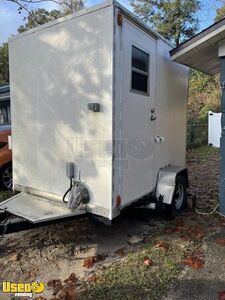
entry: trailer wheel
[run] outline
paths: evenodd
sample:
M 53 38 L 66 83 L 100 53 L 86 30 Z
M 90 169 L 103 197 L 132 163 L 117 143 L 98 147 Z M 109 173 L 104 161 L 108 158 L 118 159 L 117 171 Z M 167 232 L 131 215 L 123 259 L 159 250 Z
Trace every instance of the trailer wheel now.
M 171 205 L 168 206 L 168 212 L 171 217 L 175 217 L 182 213 L 182 212 L 185 208 L 187 203 L 187 183 L 186 179 L 182 176 L 178 176 L 176 180 L 176 185 L 174 194 L 173 199 Z
M 11 190 L 12 188 L 12 165 L 13 164 L 9 163 L 2 167 L 2 168 L 0 172 L 0 187 L 4 190 Z

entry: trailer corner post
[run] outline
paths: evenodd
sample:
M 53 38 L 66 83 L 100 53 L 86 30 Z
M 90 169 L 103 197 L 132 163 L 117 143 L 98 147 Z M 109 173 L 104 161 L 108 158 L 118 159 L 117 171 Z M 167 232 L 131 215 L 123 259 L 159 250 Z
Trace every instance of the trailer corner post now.
M 220 207 L 220 211 L 224 216 L 225 214 L 225 54 L 224 52 L 223 56 L 220 56 L 221 64 L 221 87 L 222 91 L 221 104 L 221 113 L 222 111 L 221 123 L 222 131 L 220 145 L 220 180 L 219 193 Z

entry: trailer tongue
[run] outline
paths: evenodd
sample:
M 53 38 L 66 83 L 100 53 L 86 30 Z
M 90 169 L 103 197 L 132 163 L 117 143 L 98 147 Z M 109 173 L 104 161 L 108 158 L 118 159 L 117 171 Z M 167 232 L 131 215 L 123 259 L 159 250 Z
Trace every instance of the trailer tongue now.
M 34 224 L 55 220 L 71 217 L 74 216 L 83 215 L 87 212 L 82 209 L 69 209 L 66 204 L 61 203 L 57 201 L 51 200 L 26 193 L 21 193 L 5 201 L 0 204 L 0 209 L 4 212 L 8 212 L 12 214 L 20 217 Z

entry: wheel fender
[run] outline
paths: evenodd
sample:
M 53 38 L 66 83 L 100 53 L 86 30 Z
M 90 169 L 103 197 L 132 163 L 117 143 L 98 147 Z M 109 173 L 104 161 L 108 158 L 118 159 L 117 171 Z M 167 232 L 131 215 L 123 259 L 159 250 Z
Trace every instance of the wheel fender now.
M 171 204 L 173 199 L 176 183 L 176 179 L 178 175 L 183 175 L 187 182 L 187 187 L 188 185 L 188 174 L 187 169 L 183 167 L 174 166 L 170 166 L 172 165 L 161 168 L 159 171 L 157 179 L 155 194 L 157 200 L 162 202 L 163 203 L 167 204 Z

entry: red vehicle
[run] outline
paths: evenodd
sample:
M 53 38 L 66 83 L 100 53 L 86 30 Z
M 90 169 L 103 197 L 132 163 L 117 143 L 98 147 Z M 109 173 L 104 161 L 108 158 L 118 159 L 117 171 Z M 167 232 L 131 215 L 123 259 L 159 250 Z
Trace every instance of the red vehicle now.
M 8 136 L 12 135 L 11 134 L 11 126 L 9 125 L 4 125 L 0 126 L 0 188 L 4 190 L 7 190 L 12 189 L 12 150 L 9 149 L 8 140 Z

